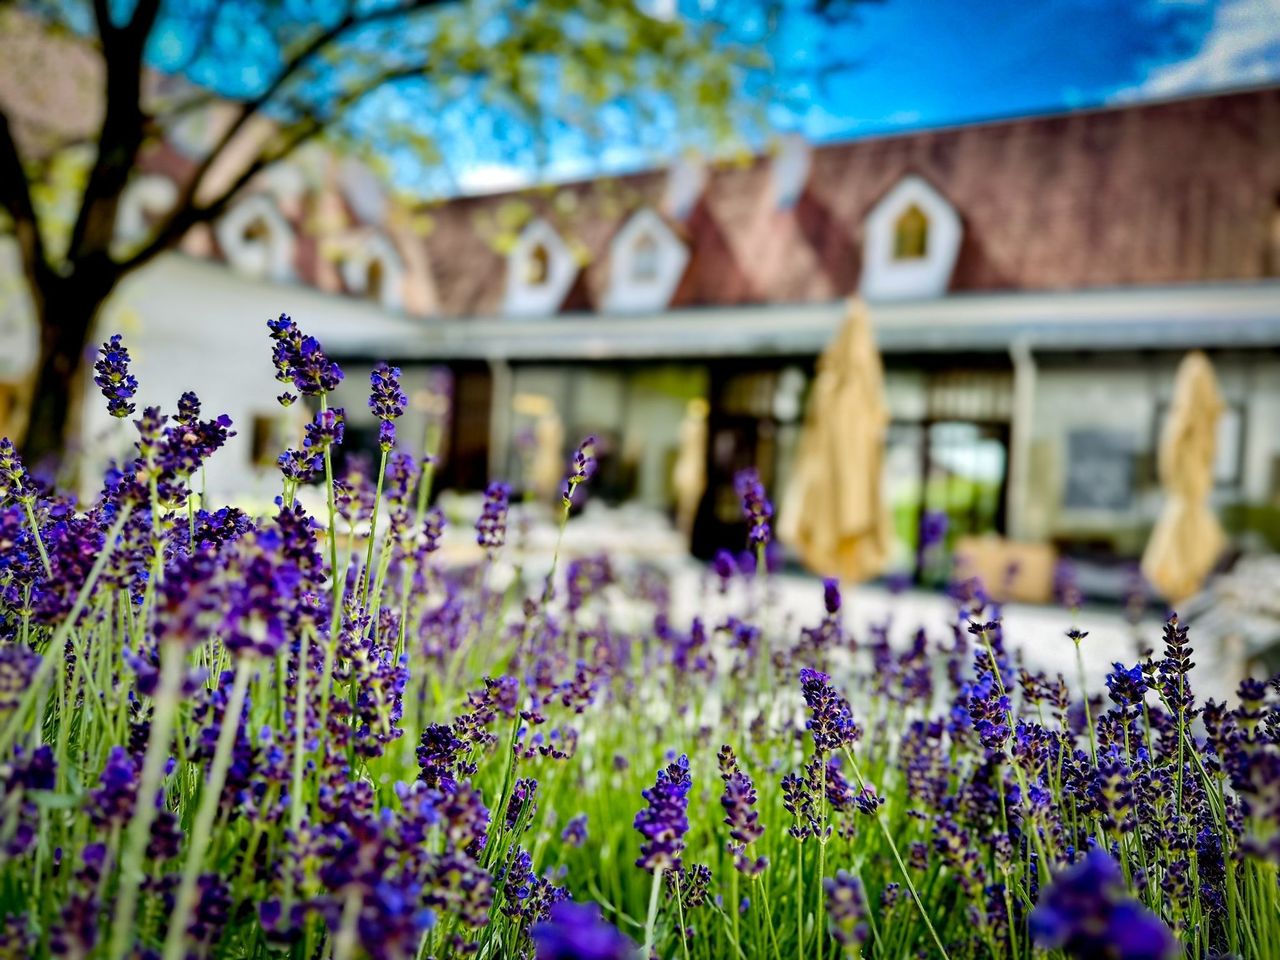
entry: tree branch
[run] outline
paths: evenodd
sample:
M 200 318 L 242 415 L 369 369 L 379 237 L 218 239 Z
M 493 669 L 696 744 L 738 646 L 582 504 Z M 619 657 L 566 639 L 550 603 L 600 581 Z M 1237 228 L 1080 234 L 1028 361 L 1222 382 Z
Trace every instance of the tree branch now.
M 93 0 L 93 10 L 96 28 L 100 37 L 105 44 L 109 35 L 115 32 L 116 28 L 111 16 L 109 0 Z
M 135 270 L 178 243 L 191 228 L 217 218 L 245 186 L 265 170 L 286 159 L 329 127 L 341 114 L 370 93 L 401 80 L 423 76 L 424 66 L 416 65 L 383 71 L 367 83 L 339 98 L 326 116 L 310 115 L 294 124 L 292 129 L 285 132 L 284 143 L 272 150 L 265 150 L 253 161 L 213 200 L 204 204 L 178 207 L 158 229 L 152 240 L 129 258 L 119 264 L 122 274 Z
M 91 260 L 99 261 L 106 257 L 114 235 L 116 215 L 120 199 L 144 137 L 144 120 L 141 103 L 144 50 L 159 9 L 160 0 L 139 0 L 128 23 L 121 27 L 111 21 L 109 0 L 95 0 L 94 5 L 105 67 L 105 107 L 93 165 L 90 170 L 66 254 L 70 273 L 75 273 L 77 264 Z
M 6 114 L 0 109 L 0 201 L 13 223 L 14 232 L 18 242 L 24 272 L 34 292 L 38 292 L 39 279 L 49 271 L 38 221 L 32 200 L 26 175 Z
M 160 7 L 160 0 L 138 0 L 128 26 L 128 30 L 143 39 L 144 44 L 154 26 Z

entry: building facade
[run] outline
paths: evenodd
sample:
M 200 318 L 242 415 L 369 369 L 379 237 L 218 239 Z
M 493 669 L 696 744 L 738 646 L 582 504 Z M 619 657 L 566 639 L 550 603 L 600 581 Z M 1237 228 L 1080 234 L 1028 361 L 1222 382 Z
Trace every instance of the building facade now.
M 291 312 L 354 363 L 388 357 L 409 369 L 424 428 L 448 393 L 443 477 L 457 487 L 478 487 L 493 475 L 531 484 L 529 445 L 554 437 L 565 454 L 587 432 L 602 438 L 598 494 L 675 514 L 680 496 L 672 474 L 690 437 L 703 437 L 706 483 L 693 538 L 700 553 L 739 539 L 733 471 L 753 464 L 775 490 L 786 483 L 815 361 L 841 321 L 850 295 L 866 298 L 884 361 L 891 416 L 885 480 L 899 542 L 895 567 L 913 569 L 919 520 L 927 510 L 948 512 L 953 534 L 994 531 L 1084 557 L 1136 557 L 1159 508 L 1154 454 L 1177 363 L 1188 348 L 1204 349 L 1215 363 L 1228 405 L 1219 436 L 1217 506 L 1241 546 L 1280 541 L 1280 87 L 1209 96 L 955 127 L 820 146 L 786 138 L 770 154 L 714 164 L 681 159 L 666 170 L 449 201 L 406 212 L 357 166 L 321 156 L 265 176 L 216 226 L 192 232 L 181 249 L 136 277 L 113 299 L 112 311 L 138 343 L 143 384 L 167 404 L 189 385 L 254 436 L 215 479 L 229 488 L 246 476 L 271 489 L 270 440 L 295 428 L 276 409 L 261 323 L 272 313 Z M 160 209 L 203 142 L 197 128 L 151 152 L 120 216 L 126 234 Z M 0 311 L 13 359 L 0 374 L 14 380 L 23 373 L 23 308 L 16 294 Z M 359 437 L 363 379 L 352 377 L 346 402 Z

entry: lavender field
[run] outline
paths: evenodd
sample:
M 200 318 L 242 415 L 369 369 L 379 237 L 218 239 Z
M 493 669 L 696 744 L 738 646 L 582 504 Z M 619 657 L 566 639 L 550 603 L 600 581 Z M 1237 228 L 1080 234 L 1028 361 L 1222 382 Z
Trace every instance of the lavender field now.
M 115 336 L 100 348 L 94 378 L 113 415 L 136 423 L 136 448 L 83 504 L 32 479 L 7 440 L 0 449 L 0 955 L 17 957 L 570 958 L 1085 958 L 1280 958 L 1280 684 L 1248 680 L 1229 704 L 1196 697 L 1193 639 L 1173 616 L 1139 662 L 1116 663 L 1104 689 L 1086 696 L 1078 678 L 1028 671 L 1016 643 L 1089 645 L 1087 621 L 1065 637 L 1005 638 L 999 608 L 975 581 L 953 584 L 954 629 L 893 648 L 886 627 L 854 635 L 843 626 L 839 584 L 824 584 L 825 617 L 796 629 L 771 606 L 765 563 L 725 565 L 691 622 L 672 618 L 668 585 L 655 570 L 604 555 L 555 559 L 547 576 L 505 575 L 509 488 L 494 481 L 474 522 L 480 562 L 445 565 L 439 553 L 444 517 L 431 503 L 433 461 L 400 452 L 394 427 L 406 404 L 397 369 L 380 364 L 369 377 L 382 454 L 371 477 L 333 475 L 345 417 L 327 401 L 344 372 L 284 315 L 267 325 L 285 403 L 314 405 L 304 445 L 280 454 L 281 494 L 275 513 L 258 517 L 203 501 L 200 466 L 236 436 L 227 417 L 205 419 L 192 393 L 167 412 L 137 408 L 127 346 Z M 772 538 L 769 493 L 747 474 L 738 483 L 755 557 Z M 566 466 L 561 530 L 595 468 L 590 437 Z M 320 484 L 327 509 L 311 517 L 295 499 L 301 486 Z

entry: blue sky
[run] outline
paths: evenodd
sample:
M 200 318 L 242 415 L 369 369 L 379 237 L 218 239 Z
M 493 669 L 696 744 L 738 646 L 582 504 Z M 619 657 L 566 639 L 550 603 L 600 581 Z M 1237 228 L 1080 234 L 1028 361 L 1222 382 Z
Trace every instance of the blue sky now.
M 1160 98 L 1280 81 L 1280 0 L 885 0 L 861 10 L 856 19 L 832 31 L 801 25 L 772 41 L 779 79 L 789 97 L 769 110 L 770 125 L 779 130 L 800 131 L 818 142 L 986 119 L 1095 106 L 1121 101 Z M 547 146 L 548 154 L 539 163 L 479 139 L 455 152 L 450 165 L 457 189 L 467 192 L 505 188 L 539 180 L 572 178 L 645 167 L 662 160 L 652 147 L 638 147 L 625 138 L 588 142 L 565 135 Z M 853 66 L 832 73 L 820 84 L 792 83 L 788 67 L 815 57 L 848 59 Z M 681 15 L 696 15 L 698 0 L 680 0 Z

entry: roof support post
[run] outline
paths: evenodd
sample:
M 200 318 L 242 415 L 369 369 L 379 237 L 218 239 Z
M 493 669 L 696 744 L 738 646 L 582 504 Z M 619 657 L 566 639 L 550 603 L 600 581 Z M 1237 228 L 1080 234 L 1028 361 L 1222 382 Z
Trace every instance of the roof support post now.
M 1034 432 L 1036 364 L 1029 341 L 1025 338 L 1019 338 L 1010 343 L 1009 352 L 1013 367 L 1013 385 L 1006 508 L 1006 521 L 1009 538 L 1015 540 L 1025 540 L 1035 535 L 1031 519 L 1030 490 L 1030 455 Z

